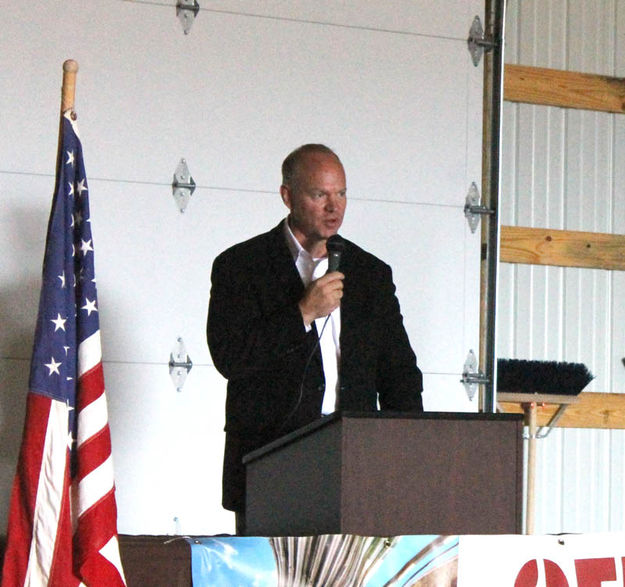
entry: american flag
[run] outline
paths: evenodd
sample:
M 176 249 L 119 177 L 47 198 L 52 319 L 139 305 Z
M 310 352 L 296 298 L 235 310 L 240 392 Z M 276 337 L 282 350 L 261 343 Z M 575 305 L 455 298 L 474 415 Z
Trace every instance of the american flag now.
M 10 504 L 7 546 L 1 587 L 24 585 L 71 587 L 79 585 L 115 587 L 125 585 L 117 537 L 117 514 L 109 427 L 102 366 L 97 298 L 94 269 L 94 253 L 90 222 L 87 185 L 81 147 L 72 110 L 63 114 L 57 169 L 56 188 L 49 222 L 43 268 L 43 279 L 32 359 L 23 438 Z

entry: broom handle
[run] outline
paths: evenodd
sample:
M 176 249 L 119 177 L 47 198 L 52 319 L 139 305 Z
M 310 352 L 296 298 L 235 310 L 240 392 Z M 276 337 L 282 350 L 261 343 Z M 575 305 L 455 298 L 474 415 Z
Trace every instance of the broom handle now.
M 74 105 L 76 81 L 76 77 L 78 70 L 78 63 L 74 60 L 70 59 L 63 62 L 63 79 L 62 86 L 61 109 L 62 113 L 68 110 L 73 109 Z
M 529 430 L 528 449 L 527 472 L 526 503 L 526 515 L 525 534 L 530 535 L 534 534 L 535 485 L 536 470 L 537 428 L 537 402 L 531 402 L 523 405 Z

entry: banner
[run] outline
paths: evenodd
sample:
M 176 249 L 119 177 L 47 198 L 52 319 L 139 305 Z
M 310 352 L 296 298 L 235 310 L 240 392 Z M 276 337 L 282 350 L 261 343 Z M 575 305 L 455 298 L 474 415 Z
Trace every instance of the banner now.
M 205 538 L 190 540 L 192 547 L 192 571 L 194 587 L 222 585 L 253 585 L 257 587 L 296 587 L 302 585 L 380 587 L 384 585 L 455 585 L 457 573 L 458 537 L 427 536 L 365 537 L 350 535 L 323 535 L 312 537 L 279 537 L 271 538 L 249 537 Z
M 464 536 L 460 538 L 459 585 L 474 585 L 498 587 L 505 585 L 519 587 L 624 587 L 625 534 L 621 533 L 542 536 Z
M 589 587 L 624 587 L 625 534 L 609 533 L 592 535 L 537 536 L 423 536 L 365 537 L 350 535 L 327 535 L 312 537 L 218 537 L 190 539 L 194 587 L 205 587 L 217 585 L 248 585 L 256 587 L 294 587 L 339 585 L 343 587 Z

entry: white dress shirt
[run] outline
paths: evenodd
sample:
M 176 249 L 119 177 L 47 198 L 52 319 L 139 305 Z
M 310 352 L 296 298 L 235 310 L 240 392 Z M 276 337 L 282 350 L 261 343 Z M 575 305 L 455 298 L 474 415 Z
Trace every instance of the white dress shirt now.
M 322 407 L 322 414 L 330 414 L 336 410 L 336 403 L 339 380 L 340 350 L 340 305 L 327 317 L 322 317 L 315 320 L 316 329 L 320 337 L 320 345 L 325 383 L 325 389 Z M 284 222 L 286 239 L 297 269 L 305 287 L 309 285 L 311 281 L 318 279 L 327 272 L 328 264 L 328 257 L 314 258 L 303 248 L 290 229 L 288 219 Z M 311 326 L 307 326 L 308 331 Z

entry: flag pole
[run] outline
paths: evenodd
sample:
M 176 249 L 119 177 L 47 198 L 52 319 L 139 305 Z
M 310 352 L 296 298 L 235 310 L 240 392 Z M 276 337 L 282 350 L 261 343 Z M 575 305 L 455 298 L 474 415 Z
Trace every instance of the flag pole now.
M 59 169 L 63 155 L 62 151 L 63 137 L 63 125 L 64 113 L 70 109 L 72 112 L 72 119 L 75 120 L 76 116 L 74 112 L 74 107 L 76 83 L 76 78 L 79 67 L 77 61 L 69 59 L 63 62 L 63 73 L 61 95 L 61 106 L 59 120 L 57 155 L 56 168 Z M 58 186 L 55 186 L 55 193 L 58 189 Z
M 62 98 L 61 101 L 61 112 L 63 113 L 69 109 L 73 109 L 74 105 L 76 81 L 76 76 L 79 68 L 77 62 L 72 59 L 68 59 L 63 64 Z

